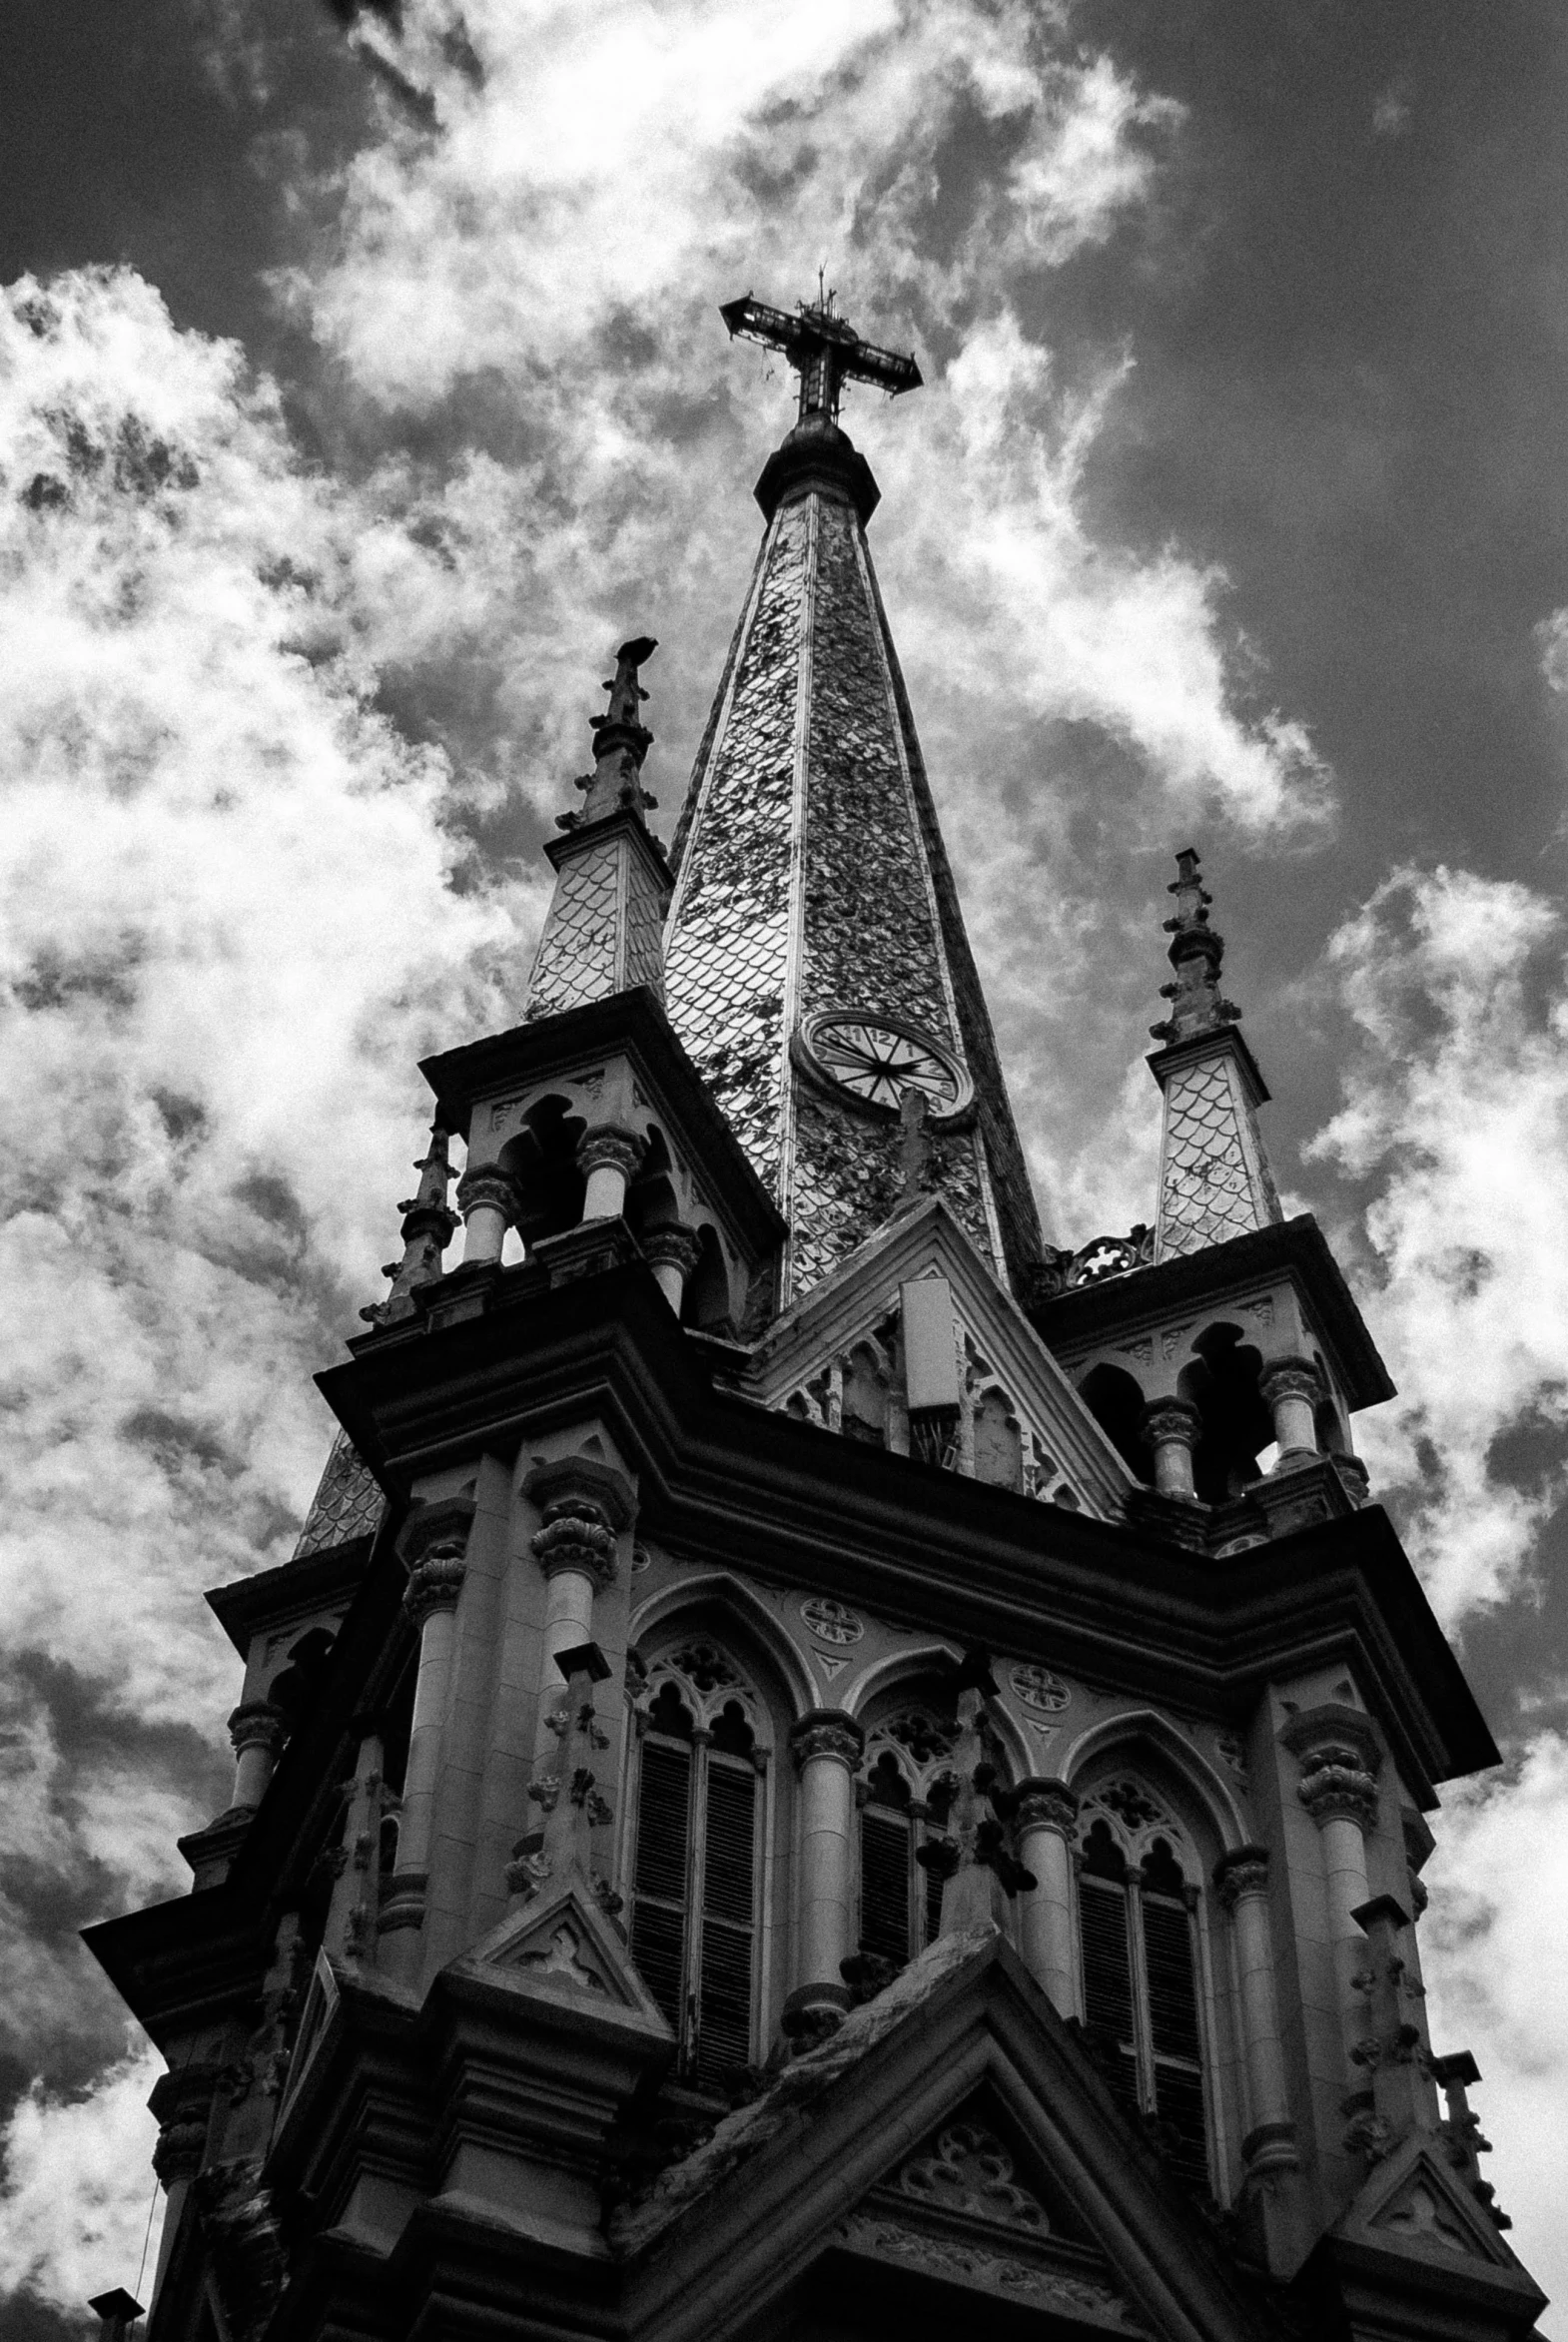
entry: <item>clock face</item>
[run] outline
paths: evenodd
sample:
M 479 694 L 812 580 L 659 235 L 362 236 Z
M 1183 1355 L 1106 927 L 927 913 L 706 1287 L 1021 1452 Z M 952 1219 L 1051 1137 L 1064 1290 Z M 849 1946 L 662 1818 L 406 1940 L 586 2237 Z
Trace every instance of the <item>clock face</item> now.
M 914 1030 L 836 1010 L 813 1018 L 802 1037 L 814 1065 L 833 1083 L 869 1105 L 897 1113 L 907 1093 L 922 1094 L 932 1115 L 950 1116 L 967 1104 L 972 1088 L 960 1064 L 938 1044 Z

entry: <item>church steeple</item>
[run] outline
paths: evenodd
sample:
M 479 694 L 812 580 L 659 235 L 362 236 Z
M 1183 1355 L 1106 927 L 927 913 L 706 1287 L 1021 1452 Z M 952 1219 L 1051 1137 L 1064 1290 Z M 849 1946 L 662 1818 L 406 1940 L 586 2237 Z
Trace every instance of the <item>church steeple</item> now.
M 767 528 L 696 765 L 674 848 L 678 876 L 664 943 L 670 1020 L 791 1225 L 783 1298 L 816 1284 L 909 1197 L 909 1116 L 924 1119 L 919 1185 L 942 1195 L 1001 1276 L 1020 1281 L 1041 1252 L 1034 1201 L 864 531 L 879 494 L 868 464 L 835 420 L 843 383 L 858 380 L 897 393 L 920 386 L 916 362 L 863 342 L 826 298 L 792 316 L 746 299 L 721 312 L 731 332 L 782 350 L 800 376 L 799 417 L 756 483 Z
M 1282 1220 L 1283 1215 L 1256 1123 L 1256 1110 L 1270 1095 L 1238 1028 L 1240 1011 L 1219 992 L 1224 939 L 1207 923 L 1211 897 L 1201 882 L 1198 853 L 1189 847 L 1176 855 L 1177 877 L 1167 890 L 1176 898 L 1176 914 L 1166 922 L 1174 977 L 1161 991 L 1173 1003 L 1170 1017 L 1151 1028 L 1152 1037 L 1167 1046 L 1148 1060 L 1164 1095 L 1164 1122 L 1155 1258 L 1161 1259 L 1192 1252 Z

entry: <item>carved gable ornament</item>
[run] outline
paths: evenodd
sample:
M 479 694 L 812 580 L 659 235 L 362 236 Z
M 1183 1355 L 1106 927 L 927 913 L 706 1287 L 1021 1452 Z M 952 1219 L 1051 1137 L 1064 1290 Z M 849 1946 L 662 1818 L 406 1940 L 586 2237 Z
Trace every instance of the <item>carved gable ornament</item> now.
M 1109 2263 L 1064 2199 L 1049 2204 L 1020 2171 L 1008 2146 L 986 2117 L 989 2109 L 972 2105 L 947 2122 L 889 2175 L 845 2222 L 838 2240 L 851 2251 L 912 2271 L 928 2273 L 1075 2324 L 1120 2334 L 1143 2334 L 1148 2330 L 1116 2283 Z
M 1063 1371 L 944 1204 L 933 1200 L 895 1216 L 770 1329 L 752 1357 L 743 1385 L 748 1398 L 842 1435 L 911 1455 L 1069 1511 L 1116 1518 L 1129 1482 L 1127 1468 Z M 920 1309 L 918 1325 L 907 1323 L 912 1293 L 926 1299 L 928 1285 L 943 1294 L 951 1322 L 948 1355 L 933 1322 L 934 1305 Z M 933 1401 L 935 1367 L 941 1367 L 942 1403 Z
M 1424 2136 L 1404 2140 L 1371 2174 L 1340 2223 L 1339 2232 L 1412 2252 L 1437 2265 L 1483 2264 L 1523 2279 L 1524 2272 L 1494 2223 Z
M 502 1974 L 542 1996 L 604 2013 L 618 2008 L 648 2019 L 667 2037 L 668 2027 L 591 1890 L 574 1871 L 504 1921 L 476 1946 L 462 1965 Z

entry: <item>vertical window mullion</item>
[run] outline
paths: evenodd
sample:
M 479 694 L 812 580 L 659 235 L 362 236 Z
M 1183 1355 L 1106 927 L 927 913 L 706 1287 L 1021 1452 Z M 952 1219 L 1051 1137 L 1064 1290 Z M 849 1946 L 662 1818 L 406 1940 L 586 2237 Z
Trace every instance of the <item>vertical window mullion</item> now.
M 686 1952 L 681 2045 L 683 2066 L 692 2062 L 697 2053 L 701 2022 L 701 1972 L 703 1918 L 706 1875 L 706 1825 L 709 1736 L 700 1729 L 694 1734 L 686 1905 Z
M 1143 1898 L 1135 1867 L 1127 1889 L 1130 1965 L 1133 1993 L 1134 2034 L 1137 2056 L 1139 2105 L 1147 2113 L 1156 2108 L 1155 2052 L 1149 1998 Z

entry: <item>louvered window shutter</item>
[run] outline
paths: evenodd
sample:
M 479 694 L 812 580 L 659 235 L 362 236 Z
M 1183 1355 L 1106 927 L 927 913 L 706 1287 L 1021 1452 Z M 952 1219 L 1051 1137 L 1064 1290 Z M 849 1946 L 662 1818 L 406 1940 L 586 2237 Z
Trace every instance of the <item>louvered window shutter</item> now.
M 941 1932 L 941 1914 L 944 1884 L 943 1876 L 932 1868 L 923 1872 L 924 1888 L 925 1945 L 929 1945 L 937 1941 Z M 929 1834 L 927 1844 L 931 1843 L 941 1834 Z
M 680 2036 L 684 2015 L 691 1751 L 651 1739 L 644 1740 L 641 1753 L 631 1950 L 633 1959 L 657 2005 Z
M 910 1928 L 911 1906 L 911 1829 L 907 1817 L 870 1805 L 861 1814 L 861 1905 L 860 1950 L 903 1966 L 911 1956 Z
M 1086 2021 L 1107 2049 L 1106 2078 L 1119 2101 L 1135 2114 L 1140 2109 L 1128 1902 L 1125 1886 L 1083 1875 L 1079 1884 Z
M 695 2070 L 698 2081 L 711 2086 L 728 2069 L 750 2062 L 754 1914 L 755 1831 L 757 1776 L 750 1763 L 728 1760 L 710 1751 L 707 1759 L 702 1926 L 700 1947 Z
M 1207 2185 L 1208 2169 L 1192 1922 L 1183 1901 L 1145 1894 L 1143 1901 L 1143 1935 L 1153 2056 L 1156 2111 L 1179 2136 L 1176 2162 L 1184 2177 L 1198 2185 Z

